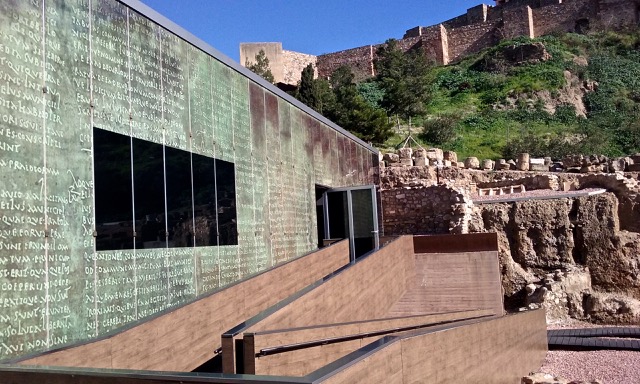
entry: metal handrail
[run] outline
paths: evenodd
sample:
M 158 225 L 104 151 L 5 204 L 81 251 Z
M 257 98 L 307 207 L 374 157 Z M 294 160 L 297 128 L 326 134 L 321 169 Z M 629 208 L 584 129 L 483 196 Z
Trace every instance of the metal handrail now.
M 377 331 L 361 333 L 347 336 L 328 338 L 299 343 L 288 344 L 272 347 L 264 348 L 254 355 L 257 357 L 263 357 L 297 350 L 349 341 L 378 336 L 382 336 L 395 333 L 408 331 L 430 327 L 449 324 L 464 321 L 481 319 L 495 316 L 495 314 L 486 315 L 471 317 L 467 317 L 459 319 L 436 322 L 410 326 L 393 328 Z

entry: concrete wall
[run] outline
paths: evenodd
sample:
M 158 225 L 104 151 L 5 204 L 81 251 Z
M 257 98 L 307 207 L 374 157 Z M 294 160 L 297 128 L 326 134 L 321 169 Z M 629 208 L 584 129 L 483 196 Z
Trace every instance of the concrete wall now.
M 503 313 L 503 297 L 502 293 L 500 268 L 497 251 L 455 253 L 434 253 L 416 254 L 416 267 L 414 281 L 408 284 L 408 289 L 389 311 L 389 316 L 406 316 L 439 311 L 458 311 L 476 309 L 490 309 L 499 315 Z
M 547 349 L 546 324 L 544 310 L 539 310 L 503 317 L 439 331 L 401 338 L 391 341 L 368 353 L 364 353 L 350 361 L 346 362 L 342 369 L 338 368 L 322 380 L 323 383 L 340 384 L 348 384 L 357 382 L 366 376 L 368 382 L 401 383 L 460 383 L 483 382 L 501 384 L 509 384 L 518 383 L 523 376 L 540 368 L 545 357 Z
M 257 318 L 246 321 L 249 325 L 239 331 L 244 333 L 345 322 L 359 320 L 369 320 L 385 317 L 391 307 L 405 292 L 407 283 L 413 281 L 414 270 L 413 243 L 411 236 L 405 236 L 387 244 L 378 251 L 359 261 L 299 298 L 285 304 L 280 304 L 274 312 L 267 316 L 262 315 Z M 242 335 L 232 337 L 224 337 L 222 341 L 223 353 L 223 371 L 229 373 L 235 372 L 235 340 Z
M 362 347 L 379 338 L 379 334 L 333 344 L 328 344 L 265 356 L 255 356 L 264 348 L 310 342 L 325 339 L 350 336 L 414 326 L 424 326 L 441 322 L 459 320 L 474 317 L 491 316 L 495 314 L 493 310 L 485 309 L 395 318 L 380 319 L 371 321 L 345 323 L 341 324 L 329 324 L 321 326 L 279 330 L 245 335 L 244 339 L 245 373 L 263 375 L 277 375 L 304 376 Z
M 252 316 L 337 269 L 349 262 L 349 241 L 343 241 L 285 264 L 185 306 L 104 339 L 76 347 L 55 351 L 21 361 L 25 365 L 43 365 L 75 367 L 190 371 L 212 358 L 214 350 L 220 347 L 220 335 L 227 329 L 241 321 Z

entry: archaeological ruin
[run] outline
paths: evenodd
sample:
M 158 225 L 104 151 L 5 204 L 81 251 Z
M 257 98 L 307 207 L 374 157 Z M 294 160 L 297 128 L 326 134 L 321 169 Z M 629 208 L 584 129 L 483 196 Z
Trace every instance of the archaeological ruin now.
M 141 383 L 261 383 L 446 382 L 470 382 L 479 377 L 494 383 L 510 383 L 541 367 L 548 347 L 544 309 L 533 307 L 519 313 L 505 313 L 501 273 L 504 236 L 487 230 L 467 233 L 478 226 L 467 195 L 437 183 L 432 212 L 443 220 L 400 237 L 404 223 L 386 224 L 394 205 L 381 181 L 379 152 L 228 58 L 137 0 L 6 0 L 0 6 L 0 382 L 9 384 L 42 383 L 126 384 Z M 425 170 L 403 156 L 402 162 L 414 173 Z M 440 167 L 426 169 L 440 180 Z M 408 191 L 405 201 L 416 198 Z

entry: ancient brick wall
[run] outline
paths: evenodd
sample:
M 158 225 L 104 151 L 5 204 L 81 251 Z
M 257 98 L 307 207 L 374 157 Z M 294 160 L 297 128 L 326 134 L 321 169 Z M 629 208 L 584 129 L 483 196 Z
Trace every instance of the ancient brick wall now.
M 520 36 L 534 37 L 534 31 L 532 9 L 527 6 L 526 7 L 522 7 L 506 9 L 503 12 L 503 20 L 502 37 L 506 39 L 514 38 Z
M 627 26 L 637 25 L 640 20 L 640 5 L 639 3 L 627 0 L 600 0 L 599 2 L 598 23 L 597 28 L 606 30 L 611 29 L 615 29 Z
M 337 52 L 318 56 L 317 60 L 318 76 L 324 78 L 328 78 L 332 72 L 341 66 L 348 65 L 352 70 L 355 76 L 356 81 L 367 79 L 374 75 L 373 68 L 373 54 L 376 48 L 371 45 L 365 46 Z
M 284 77 L 282 82 L 286 84 L 296 84 L 300 81 L 302 70 L 309 64 L 316 66 L 317 57 L 315 56 L 292 51 L 282 50 L 282 62 L 284 63 L 283 74 Z
M 590 25 L 596 16 L 597 1 L 570 1 L 565 3 L 546 6 L 532 10 L 534 26 L 534 33 L 536 37 L 558 32 L 580 32 L 579 24 L 581 24 L 580 20 L 588 20 Z
M 494 45 L 498 43 L 499 39 L 496 31 L 498 27 L 498 22 L 486 22 L 448 30 L 448 43 L 449 59 L 454 62 L 460 60 L 466 56 L 478 52 L 483 49 Z
M 385 236 L 395 236 L 405 234 L 433 234 L 466 233 L 466 215 L 470 213 L 470 201 L 469 197 L 453 189 L 443 186 L 432 186 L 428 187 L 409 188 L 381 191 L 381 196 L 383 211 L 383 230 Z

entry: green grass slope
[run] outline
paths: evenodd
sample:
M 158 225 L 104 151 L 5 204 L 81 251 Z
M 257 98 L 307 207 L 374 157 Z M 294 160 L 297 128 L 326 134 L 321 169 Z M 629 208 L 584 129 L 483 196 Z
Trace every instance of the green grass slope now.
M 458 152 L 460 158 L 475 156 L 482 158 L 513 158 L 519 152 L 528 152 L 535 156 L 551 156 L 558 159 L 570 154 L 600 154 L 618 156 L 640 152 L 640 31 L 595 33 L 586 35 L 570 34 L 544 37 L 532 40 L 523 38 L 503 42 L 455 65 L 434 67 L 430 73 L 431 95 L 426 116 L 413 122 L 415 126 L 426 127 L 415 135 L 424 144 Z M 545 59 L 517 62 L 510 60 L 505 52 L 513 51 L 515 47 L 541 44 L 549 55 Z M 584 110 L 583 116 L 576 115 L 575 103 L 563 101 L 573 91 L 579 94 Z M 387 143 L 401 141 L 400 133 Z

